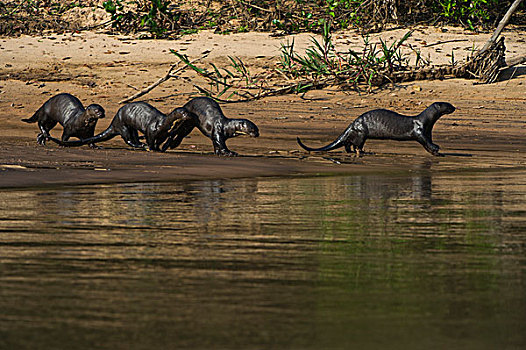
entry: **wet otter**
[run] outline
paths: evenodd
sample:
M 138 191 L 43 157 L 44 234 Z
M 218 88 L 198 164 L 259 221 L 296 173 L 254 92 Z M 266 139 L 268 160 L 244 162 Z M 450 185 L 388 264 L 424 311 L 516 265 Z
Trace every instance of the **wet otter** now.
M 154 107 L 145 102 L 133 102 L 121 107 L 106 130 L 95 136 L 77 141 L 72 141 L 64 142 L 54 138 L 47 137 L 60 145 L 70 147 L 106 141 L 120 135 L 127 144 L 135 148 L 144 148 L 146 145 L 140 142 L 138 133 L 139 131 L 144 134 L 149 149 L 155 151 L 160 151 L 160 146 L 167 138 L 171 132 L 175 132 L 180 123 L 193 118 L 189 112 L 183 108 L 177 108 L 169 114 L 165 115 Z
M 364 143 L 368 139 L 385 139 L 401 141 L 406 141 L 413 140 L 419 142 L 429 153 L 439 156 L 439 146 L 432 142 L 432 129 L 437 120 L 443 115 L 455 112 L 455 107 L 449 103 L 445 102 L 435 102 L 417 116 L 405 116 L 389 110 L 381 109 L 374 110 L 367 112 L 356 118 L 336 140 L 328 145 L 320 148 L 311 148 L 304 145 L 298 136 L 297 141 L 301 147 L 308 151 L 329 151 L 343 146 L 349 154 L 351 151 L 351 145 L 358 156 L 363 150 Z
M 194 117 L 182 123 L 177 132 L 173 132 L 163 146 L 163 151 L 169 147 L 173 149 L 178 146 L 187 135 L 196 127 L 206 136 L 212 140 L 215 154 L 226 156 L 237 156 L 237 153 L 229 150 L 226 145 L 226 139 L 242 135 L 248 135 L 252 137 L 259 137 L 259 131 L 256 125 L 252 122 L 246 119 L 232 119 L 225 117 L 218 103 L 212 99 L 207 97 L 199 97 L 193 99 L 184 105 L 183 108 L 190 112 Z
M 85 139 L 94 136 L 95 128 L 98 119 L 105 118 L 105 111 L 99 104 L 91 104 L 85 109 L 79 99 L 72 95 L 67 93 L 61 93 L 51 98 L 42 105 L 34 114 L 31 118 L 21 120 L 27 123 L 32 123 L 37 122 L 41 132 L 37 136 L 37 143 L 41 145 L 45 145 L 46 140 L 49 135 L 49 131 L 55 127 L 59 122 L 63 127 L 62 141 L 67 141 L 71 137 L 76 137 L 80 139 Z M 89 146 L 94 147 L 92 143 Z

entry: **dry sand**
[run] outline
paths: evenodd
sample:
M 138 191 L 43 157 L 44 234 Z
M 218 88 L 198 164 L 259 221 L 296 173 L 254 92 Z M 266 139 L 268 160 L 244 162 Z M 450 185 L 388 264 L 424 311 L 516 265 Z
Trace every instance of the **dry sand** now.
M 295 95 L 268 98 L 260 101 L 221 105 L 227 116 L 247 118 L 259 125 L 261 136 L 256 139 L 240 137 L 228 141 L 229 148 L 243 155 L 236 158 L 221 158 L 213 155 L 211 141 L 195 130 L 179 148 L 164 154 L 130 150 L 119 137 L 104 144 L 102 151 L 87 148 L 61 148 L 51 143 L 44 147 L 36 145 L 37 125 L 22 123 L 20 119 L 30 117 L 49 97 L 61 92 L 68 92 L 80 98 L 84 104 L 99 103 L 106 109 L 107 118 L 98 123 L 97 132 L 105 129 L 120 106 L 118 102 L 162 77 L 176 59 L 168 50 L 176 49 L 196 59 L 205 51 L 211 52 L 202 65 L 207 66 L 211 62 L 224 66 L 229 55 L 241 57 L 254 71 L 268 69 L 279 55 L 280 44 L 293 40 L 292 36 L 276 38 L 264 33 L 219 35 L 208 32 L 185 36 L 178 40 L 135 40 L 130 37 L 84 32 L 72 34 L 0 39 L 0 188 L 49 185 L 148 181 L 192 180 L 196 179 L 327 174 L 351 174 L 367 172 L 447 171 L 524 168 L 526 145 L 526 66 L 518 66 L 512 77 L 491 85 L 481 85 L 473 80 L 454 79 L 439 81 L 421 81 L 390 86 L 371 94 L 340 91 L 336 88 L 310 92 L 303 98 Z M 440 145 L 446 157 L 432 157 L 417 142 L 367 141 L 365 149 L 377 153 L 359 158 L 336 151 L 326 155 L 304 153 L 295 142 L 299 135 L 309 145 L 318 146 L 333 140 L 357 115 L 374 108 L 389 108 L 405 114 L 416 114 L 435 101 L 449 101 L 458 108 L 455 113 L 442 117 L 435 127 L 433 140 Z M 466 57 L 474 47 L 481 47 L 490 34 L 474 35 L 461 29 L 418 27 L 408 43 L 436 64 L 450 61 L 452 51 L 456 60 Z M 202 81 L 189 71 L 179 79 L 170 80 L 142 98 L 166 113 L 189 100 L 193 82 Z M 524 32 L 506 31 L 507 57 L 526 52 Z M 355 32 L 334 34 L 339 51 L 360 44 L 362 39 Z M 406 30 L 392 30 L 370 37 L 377 42 L 379 37 L 392 41 L 403 36 Z M 295 46 L 302 50 L 310 44 L 310 34 L 294 35 Z M 51 133 L 58 138 L 62 133 L 58 125 Z M 442 41 L 451 41 L 444 44 L 427 46 Z

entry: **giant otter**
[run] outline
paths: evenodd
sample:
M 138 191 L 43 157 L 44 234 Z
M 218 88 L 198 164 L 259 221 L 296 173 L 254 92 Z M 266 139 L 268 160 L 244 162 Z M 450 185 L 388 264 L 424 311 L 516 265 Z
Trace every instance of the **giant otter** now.
M 138 131 L 144 134 L 149 149 L 155 151 L 160 151 L 159 146 L 167 139 L 172 127 L 172 132 L 177 130 L 177 126 L 184 121 L 192 119 L 191 113 L 183 108 L 176 108 L 170 114 L 166 115 L 161 112 L 154 107 L 145 102 L 133 102 L 121 107 L 106 130 L 95 136 L 77 141 L 64 142 L 51 137 L 47 137 L 60 145 L 69 147 L 101 142 L 109 140 L 120 135 L 127 144 L 135 148 L 143 148 L 146 146 L 139 141 Z
M 439 146 L 432 142 L 432 129 L 437 120 L 444 114 L 449 114 L 455 111 L 455 107 L 449 103 L 445 102 L 435 102 L 417 116 L 405 116 L 389 110 L 381 109 L 374 110 L 367 112 L 356 118 L 336 140 L 328 145 L 320 148 L 311 148 L 304 145 L 298 136 L 297 141 L 301 147 L 308 151 L 329 151 L 343 146 L 349 154 L 351 151 L 351 145 L 358 156 L 363 150 L 363 145 L 367 139 L 385 139 L 401 141 L 413 140 L 419 142 L 429 153 L 439 156 Z
M 258 127 L 252 122 L 246 119 L 231 119 L 226 117 L 223 113 L 218 103 L 212 99 L 207 97 L 197 97 L 187 103 L 182 107 L 192 114 L 193 118 L 184 121 L 180 127 L 171 134 L 163 146 L 163 150 L 177 147 L 186 136 L 196 127 L 206 136 L 212 140 L 215 154 L 227 156 L 236 156 L 237 153 L 229 150 L 226 145 L 226 139 L 242 135 L 248 135 L 252 137 L 259 137 L 259 132 Z
M 80 139 L 85 139 L 94 136 L 95 128 L 98 119 L 105 117 L 105 111 L 99 104 L 91 104 L 85 109 L 79 99 L 72 95 L 67 93 L 61 93 L 51 98 L 42 105 L 34 114 L 31 118 L 21 120 L 28 123 L 37 122 L 41 132 L 37 136 L 37 143 L 41 145 L 45 145 L 46 140 L 49 135 L 49 131 L 59 123 L 63 126 L 63 132 L 61 140 L 66 142 L 71 137 L 76 137 Z M 90 143 L 90 147 L 94 147 L 94 144 Z

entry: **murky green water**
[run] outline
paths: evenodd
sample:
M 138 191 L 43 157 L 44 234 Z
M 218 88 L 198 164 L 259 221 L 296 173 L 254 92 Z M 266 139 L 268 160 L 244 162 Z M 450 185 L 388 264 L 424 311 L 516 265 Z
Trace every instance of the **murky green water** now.
M 195 182 L 184 184 L 139 184 L 0 191 L 0 349 L 178 349 L 182 348 L 299 349 L 428 348 L 517 349 L 526 347 L 526 171 L 467 174 L 420 174 L 412 176 L 362 176 L 297 179 L 261 179 Z

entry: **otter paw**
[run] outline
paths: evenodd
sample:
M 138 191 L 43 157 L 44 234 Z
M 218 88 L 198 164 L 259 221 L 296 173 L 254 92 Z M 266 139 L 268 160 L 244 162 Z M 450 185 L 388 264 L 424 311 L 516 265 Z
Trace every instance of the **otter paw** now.
M 228 150 L 219 150 L 215 152 L 216 154 L 216 155 L 220 156 L 233 157 L 238 156 L 238 153 Z
M 37 136 L 37 143 L 40 145 L 44 146 L 49 137 L 49 135 L 39 134 Z
M 438 145 L 432 144 L 429 148 L 429 152 L 433 154 L 434 155 L 438 155 L 439 153 L 440 147 Z

